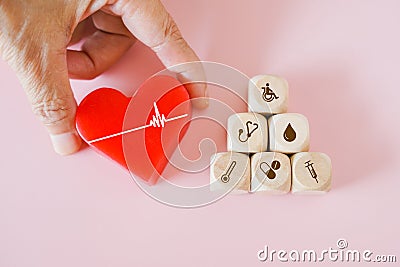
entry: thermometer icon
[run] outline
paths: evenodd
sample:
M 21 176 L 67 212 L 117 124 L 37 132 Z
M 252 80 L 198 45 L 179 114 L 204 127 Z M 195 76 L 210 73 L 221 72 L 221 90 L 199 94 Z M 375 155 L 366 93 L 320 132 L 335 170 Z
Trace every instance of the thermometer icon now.
M 230 176 L 233 170 L 236 165 L 236 161 L 231 161 L 233 162 L 229 165 L 228 169 L 220 178 L 223 183 L 225 183 L 229 182 L 230 178 Z

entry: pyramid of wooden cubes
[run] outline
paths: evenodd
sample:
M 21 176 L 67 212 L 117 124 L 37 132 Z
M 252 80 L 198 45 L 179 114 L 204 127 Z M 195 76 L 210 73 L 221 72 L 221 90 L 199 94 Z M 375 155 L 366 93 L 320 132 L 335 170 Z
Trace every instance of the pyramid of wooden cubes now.
M 228 118 L 227 129 L 227 152 L 217 153 L 211 157 L 210 174 L 210 190 L 232 190 L 232 192 L 241 192 L 283 194 L 290 191 L 294 193 L 321 193 L 329 191 L 331 186 L 331 160 L 326 154 L 317 152 L 308 152 L 310 140 L 309 125 L 307 118 L 303 115 L 296 113 L 287 113 L 288 99 L 288 84 L 286 80 L 279 77 L 268 75 L 259 75 L 254 77 L 249 81 L 248 92 L 248 112 L 233 114 Z

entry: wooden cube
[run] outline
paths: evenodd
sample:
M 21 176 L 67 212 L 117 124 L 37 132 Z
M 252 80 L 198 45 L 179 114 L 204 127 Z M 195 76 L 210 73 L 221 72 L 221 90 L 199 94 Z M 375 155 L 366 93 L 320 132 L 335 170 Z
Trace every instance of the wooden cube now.
M 250 188 L 250 160 L 248 155 L 240 153 L 230 152 L 224 152 L 215 154 L 211 157 L 210 174 L 210 191 L 222 191 L 229 192 L 232 190 L 237 193 L 247 193 Z
M 250 191 L 253 193 L 282 194 L 289 193 L 291 186 L 291 167 L 290 160 L 288 156 L 284 154 L 275 152 L 263 152 L 254 154 L 251 158 L 251 187 Z
M 304 152 L 295 154 L 291 157 L 292 173 L 292 193 L 323 193 L 329 191 L 331 187 L 331 178 L 332 172 L 331 161 L 329 157 L 323 153 L 311 152 Z
M 268 126 L 267 121 L 265 117 L 259 114 L 253 113 L 238 113 L 231 115 L 228 119 L 227 131 L 228 131 L 227 137 L 227 141 L 228 151 L 242 152 L 247 153 L 254 153 L 259 152 L 266 151 L 268 147 Z
M 270 150 L 272 151 L 286 153 L 290 154 L 291 153 L 303 152 L 308 151 L 309 147 L 309 141 L 310 137 L 309 130 L 309 126 L 307 118 L 303 115 L 295 113 L 285 113 L 271 116 L 268 121 L 269 129 Z
M 248 93 L 248 112 L 254 112 L 264 114 L 264 115 L 269 114 L 285 113 L 287 111 L 288 101 L 288 84 L 286 80 L 282 78 L 276 76 L 268 75 L 258 75 L 249 80 Z

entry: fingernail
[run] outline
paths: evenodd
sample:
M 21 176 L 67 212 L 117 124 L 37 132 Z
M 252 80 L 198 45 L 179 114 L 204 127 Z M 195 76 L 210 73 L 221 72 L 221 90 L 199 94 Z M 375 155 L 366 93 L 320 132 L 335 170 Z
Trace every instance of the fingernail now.
M 81 145 L 81 140 L 76 132 L 68 132 L 70 133 L 56 134 L 51 134 L 50 136 L 55 152 L 61 155 L 68 155 L 78 151 Z
M 205 96 L 204 102 L 206 106 L 209 106 L 209 93 L 208 88 L 206 88 L 204 94 L 204 98 Z
M 206 87 L 204 92 L 204 96 L 207 98 L 209 98 L 209 92 L 208 87 Z

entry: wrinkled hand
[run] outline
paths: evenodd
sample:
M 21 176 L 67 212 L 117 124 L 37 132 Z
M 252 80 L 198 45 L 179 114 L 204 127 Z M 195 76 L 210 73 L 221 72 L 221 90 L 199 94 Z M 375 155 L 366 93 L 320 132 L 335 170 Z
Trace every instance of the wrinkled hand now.
M 60 154 L 70 154 L 79 150 L 81 142 L 75 128 L 76 103 L 70 85 L 69 78 L 84 79 L 94 78 L 115 63 L 134 42 L 136 38 L 152 49 L 166 67 L 190 61 L 198 61 L 199 59 L 183 38 L 176 24 L 159 0 L 48 0 L 0 0 L 0 20 L 2 24 L 0 31 L 0 51 L 2 56 L 16 72 L 19 79 L 28 96 L 34 112 L 44 124 L 50 135 L 55 151 Z M 207 107 L 206 90 L 204 85 L 194 84 L 187 87 L 191 98 L 200 98 L 193 103 L 199 107 Z M 88 23 L 92 23 L 97 30 L 93 34 L 86 38 L 81 51 L 68 50 L 68 46 L 80 40 Z M 185 81 L 192 80 L 199 70 L 190 70 L 182 68 L 179 72 L 179 77 Z

